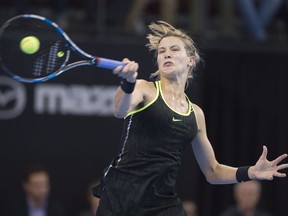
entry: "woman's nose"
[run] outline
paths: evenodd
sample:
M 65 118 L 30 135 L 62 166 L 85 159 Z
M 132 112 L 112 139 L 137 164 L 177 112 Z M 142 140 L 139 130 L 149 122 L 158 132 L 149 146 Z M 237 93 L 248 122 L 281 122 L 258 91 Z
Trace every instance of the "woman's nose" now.
M 164 58 L 170 58 L 171 57 L 170 52 L 165 52 Z

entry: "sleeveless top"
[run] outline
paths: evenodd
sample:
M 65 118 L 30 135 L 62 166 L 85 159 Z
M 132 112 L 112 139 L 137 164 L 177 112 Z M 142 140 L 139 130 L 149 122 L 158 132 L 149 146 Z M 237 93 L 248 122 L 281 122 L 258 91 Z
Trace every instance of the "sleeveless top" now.
M 182 155 L 186 145 L 191 143 L 198 131 L 197 121 L 196 116 L 191 103 L 186 95 L 189 108 L 185 114 L 180 113 L 172 109 L 164 99 L 161 88 L 161 81 L 157 81 L 155 84 L 157 91 L 156 97 L 150 103 L 139 109 L 128 113 L 124 120 L 124 128 L 120 142 L 121 144 L 119 153 L 105 173 L 103 180 L 107 193 L 114 194 L 118 191 L 127 194 L 129 193 L 132 197 L 130 202 L 141 203 L 140 206 L 158 205 L 158 200 L 154 202 L 152 198 L 155 193 L 162 196 L 175 195 L 174 190 L 178 171 L 180 167 Z M 121 202 L 125 202 L 123 197 Z
M 140 109 L 131 112 L 125 117 L 124 128 L 120 142 L 122 146 L 115 165 L 120 168 L 135 169 L 141 168 L 141 173 L 145 170 L 149 172 L 154 168 L 161 169 L 169 169 L 169 167 L 176 165 L 180 165 L 182 153 L 185 148 L 186 144 L 190 144 L 196 135 L 198 130 L 196 118 L 192 105 L 192 104 L 186 95 L 189 107 L 185 114 L 182 114 L 172 109 L 164 99 L 161 88 L 161 82 L 159 81 L 155 83 L 157 91 L 156 98 L 148 104 Z

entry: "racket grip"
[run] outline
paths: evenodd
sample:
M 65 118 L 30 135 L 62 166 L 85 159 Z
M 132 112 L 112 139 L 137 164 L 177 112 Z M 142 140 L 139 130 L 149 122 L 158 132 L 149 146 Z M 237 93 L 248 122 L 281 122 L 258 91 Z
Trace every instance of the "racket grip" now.
M 114 69 L 118 66 L 124 66 L 125 64 L 123 62 L 109 59 L 103 58 L 97 58 L 97 67 L 108 69 L 114 70 L 112 69 Z

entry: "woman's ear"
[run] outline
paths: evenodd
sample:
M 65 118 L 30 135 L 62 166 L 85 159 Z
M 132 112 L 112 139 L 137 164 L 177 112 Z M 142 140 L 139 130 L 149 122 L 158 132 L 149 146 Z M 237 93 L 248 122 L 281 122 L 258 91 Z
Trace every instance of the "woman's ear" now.
M 189 59 L 188 66 L 192 66 L 193 65 L 195 61 L 195 57 L 194 56 L 190 56 Z

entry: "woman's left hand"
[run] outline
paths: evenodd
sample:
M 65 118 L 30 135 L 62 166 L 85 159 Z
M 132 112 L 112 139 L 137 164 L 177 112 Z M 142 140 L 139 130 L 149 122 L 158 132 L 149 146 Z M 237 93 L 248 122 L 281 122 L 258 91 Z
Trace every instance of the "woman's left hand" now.
M 282 164 L 279 165 L 280 162 L 285 159 L 288 155 L 284 154 L 278 157 L 272 161 L 268 161 L 267 159 L 267 155 L 268 151 L 266 146 L 263 146 L 263 150 L 262 154 L 259 159 L 255 165 L 250 167 L 248 171 L 248 174 L 251 179 L 266 180 L 273 180 L 274 177 L 286 177 L 285 173 L 278 172 L 281 170 L 288 168 L 288 163 Z

